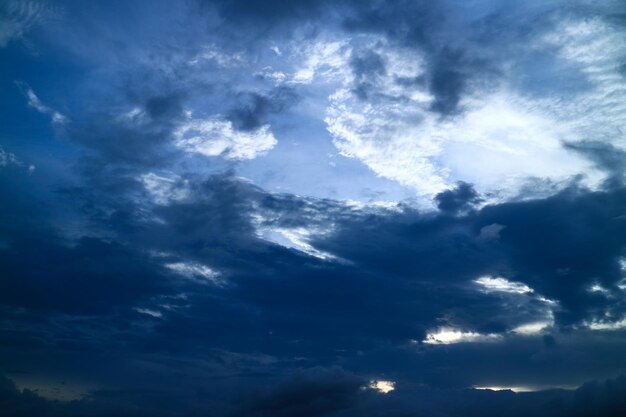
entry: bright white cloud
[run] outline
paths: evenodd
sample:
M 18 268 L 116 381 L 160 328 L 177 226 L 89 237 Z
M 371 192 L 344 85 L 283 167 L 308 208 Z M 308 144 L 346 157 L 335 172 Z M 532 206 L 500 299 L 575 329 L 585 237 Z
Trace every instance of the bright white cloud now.
M 376 390 L 382 394 L 386 394 L 394 390 L 395 388 L 395 383 L 394 381 L 384 380 L 372 380 L 368 385 L 369 388 Z
M 208 156 L 220 156 L 226 159 L 235 160 L 246 160 L 253 159 L 266 153 L 278 143 L 270 130 L 269 125 L 265 125 L 255 130 L 249 131 L 243 131 L 234 129 L 230 121 L 217 117 L 211 117 L 206 119 L 190 119 L 175 131 L 176 145 L 187 152 L 200 154 Z
M 258 236 L 264 239 L 288 248 L 292 248 L 311 256 L 325 260 L 335 260 L 338 258 L 330 253 L 318 250 L 308 242 L 315 235 L 325 234 L 321 231 L 316 229 L 308 229 L 303 227 L 297 228 L 258 227 L 257 232 Z
M 332 80 L 344 76 L 348 68 L 346 62 L 349 57 L 348 40 L 329 40 L 331 41 L 299 42 L 292 46 L 294 57 L 298 63 L 295 70 L 289 79 L 289 82 L 295 84 L 310 84 L 320 77 L 324 81 Z
M 554 325 L 553 319 L 549 321 L 542 321 L 529 323 L 520 325 L 512 329 L 512 332 L 517 334 L 524 335 L 534 335 L 542 333 L 546 329 Z
M 500 292 L 516 294 L 524 294 L 533 292 L 533 289 L 522 283 L 517 282 L 509 281 L 504 278 L 500 277 L 492 277 L 487 276 L 478 278 L 474 282 L 483 288 L 482 289 L 486 292 Z
M 530 47 L 540 51 L 559 49 L 558 58 L 580 68 L 589 81 L 587 88 L 578 92 L 567 90 L 562 97 L 555 94 L 543 97 L 531 96 L 517 89 L 515 79 L 506 77 L 514 73 L 505 71 L 501 84 L 488 89 L 477 88 L 460 103 L 463 112 L 457 116 L 442 118 L 430 111 L 433 98 L 423 84 L 398 86 L 397 79 L 404 78 L 416 79 L 424 73 L 424 61 L 416 53 L 392 47 L 382 47 L 384 40 L 370 44 L 370 49 L 383 57 L 387 64 L 387 72 L 377 78 L 374 90 L 377 95 L 375 100 L 361 101 L 352 91 L 354 79 L 347 77 L 341 87 L 330 97 L 325 121 L 336 146 L 342 155 L 359 159 L 379 175 L 413 188 L 423 195 L 431 195 L 451 187 L 458 179 L 474 183 L 481 192 L 495 192 L 501 199 L 515 195 L 529 177 L 544 179 L 556 184 L 564 184 L 580 173 L 584 176 L 583 183 L 594 189 L 606 177 L 586 158 L 564 147 L 563 143 L 590 139 L 604 141 L 626 149 L 626 138 L 622 127 L 626 124 L 626 79 L 619 73 L 624 57 L 622 45 L 626 43 L 626 35 L 598 19 L 580 22 L 565 22 L 553 32 L 536 40 Z M 515 66 L 515 61 L 505 65 Z
M 510 333 L 524 336 L 528 336 L 540 334 L 550 327 L 554 326 L 554 314 L 553 309 L 557 307 L 558 303 L 542 296 L 536 293 L 532 288 L 525 284 L 518 282 L 510 281 L 501 277 L 484 276 L 473 281 L 481 292 L 488 293 L 499 293 L 503 295 L 504 307 L 509 308 L 509 303 L 514 302 L 521 311 L 521 317 L 524 317 L 531 313 L 531 318 L 526 317 L 527 322 L 522 322 L 509 330 Z M 513 319 L 517 320 L 514 314 Z
M 427 334 L 425 339 L 423 342 L 427 344 L 450 344 L 474 342 L 492 342 L 502 339 L 502 335 L 492 334 L 483 334 L 475 332 L 458 330 L 447 328 L 441 328 L 435 332 Z
M 485 97 L 468 99 L 464 106 L 467 110 L 460 116 L 444 120 L 427 110 L 430 104 L 425 93 L 417 100 L 398 96 L 398 100 L 373 104 L 360 102 L 348 88 L 331 95 L 326 121 L 335 144 L 343 156 L 359 158 L 379 175 L 414 188 L 421 194 L 432 195 L 450 187 L 459 179 L 474 183 L 482 191 L 496 191 L 504 188 L 517 191 L 525 179 L 532 176 L 564 181 L 579 173 L 590 173 L 589 185 L 596 185 L 603 176 L 594 171 L 590 162 L 564 148 L 561 144 L 563 140 L 572 138 L 571 131 L 560 124 L 553 117 L 549 117 L 533 103 L 505 89 Z
M 583 322 L 584 326 L 592 330 L 598 330 L 611 331 L 618 330 L 626 328 L 626 317 L 616 321 L 604 320 L 596 320 Z
M 589 292 L 596 293 L 600 293 L 608 296 L 609 294 L 610 296 L 610 292 L 608 289 L 597 283 L 593 283 L 588 289 Z
M 626 150 L 626 137 L 623 128 L 626 124 L 626 79 L 620 72 L 626 56 L 623 46 L 626 42 L 626 32 L 599 18 L 593 18 L 582 20 L 565 20 L 552 32 L 541 40 L 550 46 L 557 47 L 561 58 L 567 60 L 569 64 L 579 66 L 593 87 L 579 94 L 575 100 L 559 102 L 555 112 L 565 119 L 577 134 L 574 139 L 589 139 L 607 141 Z
M 473 386 L 472 389 L 482 390 L 501 391 L 505 391 L 509 390 L 517 393 L 520 392 L 533 392 L 554 389 L 559 389 L 572 390 L 578 387 L 575 385 L 549 385 L 551 386 L 537 385 L 492 385 L 488 386 Z

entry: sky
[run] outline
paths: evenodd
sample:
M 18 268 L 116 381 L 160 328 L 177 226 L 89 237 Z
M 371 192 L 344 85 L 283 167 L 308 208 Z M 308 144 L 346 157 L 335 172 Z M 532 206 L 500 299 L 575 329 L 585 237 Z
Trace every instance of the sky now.
M 360 417 L 626 416 L 626 3 L 621 0 L 530 0 L 519 2 L 488 0 L 125 0 L 0 0 L 0 408 L 7 417 L 49 416 Z

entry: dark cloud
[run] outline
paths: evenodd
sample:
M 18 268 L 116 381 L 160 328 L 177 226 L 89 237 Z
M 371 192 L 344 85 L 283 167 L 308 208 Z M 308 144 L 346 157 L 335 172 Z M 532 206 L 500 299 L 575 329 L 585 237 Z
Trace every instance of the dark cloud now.
M 296 416 L 309 417 L 324 416 L 353 406 L 366 385 L 368 381 L 339 369 L 312 368 L 304 371 L 300 371 L 290 376 L 276 386 L 244 404 L 240 410 L 233 415 L 239 416 Z
M 462 52 L 454 51 L 445 46 L 442 51 L 436 55 L 431 73 L 429 88 L 435 99 L 431 106 L 432 110 L 445 115 L 452 114 L 457 111 L 461 96 L 466 87 L 466 79 L 468 76 L 464 72 L 462 61 Z
M 62 311 L 75 314 L 87 314 L 111 310 L 120 305 L 130 305 L 142 298 L 158 292 L 168 285 L 160 278 L 160 267 L 152 262 L 147 255 L 141 254 L 114 242 L 107 242 L 100 239 L 84 237 L 74 244 L 68 247 L 58 242 L 42 241 L 42 236 L 38 236 L 36 241 L 29 238 L 15 239 L 10 247 L 2 251 L 0 258 L 5 278 L 2 283 L 2 304 L 48 311 Z
M 241 93 L 237 95 L 237 103 L 235 107 L 228 112 L 229 118 L 238 129 L 243 130 L 252 130 L 257 128 L 268 122 L 268 116 L 285 111 L 298 102 L 300 98 L 296 92 L 292 89 L 287 87 L 279 87 L 272 90 L 269 94 L 249 93 Z
M 624 175 L 626 168 L 626 152 L 608 143 L 589 141 L 574 143 L 569 143 L 563 144 L 566 148 L 579 153 L 590 159 L 600 170 L 608 172 L 609 176 L 605 181 L 605 186 L 610 188 L 619 187 L 624 185 Z
M 370 90 L 376 86 L 379 77 L 384 75 L 386 71 L 385 63 L 382 57 L 373 51 L 365 50 L 363 51 L 353 51 L 350 61 L 350 65 L 352 69 L 355 79 L 354 92 L 361 100 L 367 100 Z
M 499 415 L 553 417 L 578 416 L 620 416 L 626 411 L 624 400 L 626 385 L 624 377 L 600 381 L 589 382 L 574 391 L 554 390 L 525 393 L 514 393 L 509 391 L 430 389 L 413 385 L 401 387 L 385 395 L 368 388 L 366 379 L 337 368 L 311 368 L 297 371 L 280 382 L 260 392 L 250 394 L 248 398 L 233 398 L 234 402 L 227 408 L 211 408 L 212 403 L 203 399 L 201 393 L 178 392 L 175 397 L 165 392 L 143 390 L 131 391 L 96 391 L 79 400 L 64 402 L 46 400 L 31 390 L 20 390 L 7 378 L 3 378 L 0 388 L 0 402 L 7 417 L 19 417 L 36 415 L 55 416 L 158 416 L 203 415 L 207 414 L 219 416 L 339 416 L 343 417 L 362 416 L 410 416 L 417 415 L 440 416 L 495 416 Z
M 482 201 L 478 194 L 474 189 L 472 185 L 464 182 L 459 182 L 454 190 L 448 190 L 440 193 L 435 196 L 435 201 L 437 202 L 437 206 L 440 211 L 447 213 L 454 214 L 472 207 L 472 205 Z

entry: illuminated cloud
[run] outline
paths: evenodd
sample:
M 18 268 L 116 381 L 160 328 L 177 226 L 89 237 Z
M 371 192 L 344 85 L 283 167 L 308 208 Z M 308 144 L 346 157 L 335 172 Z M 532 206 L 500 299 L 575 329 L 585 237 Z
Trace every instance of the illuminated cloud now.
M 546 321 L 534 322 L 520 325 L 512 329 L 512 332 L 522 335 L 533 335 L 540 334 L 546 329 L 554 325 L 554 320 L 549 320 L 551 321 Z
M 433 333 L 428 333 L 423 342 L 427 344 L 445 344 L 443 345 L 460 343 L 489 342 L 493 342 L 502 339 L 502 335 L 492 334 L 483 334 L 475 332 L 458 330 L 449 328 L 442 328 Z
M 556 183 L 563 183 L 582 173 L 585 185 L 596 188 L 605 177 L 583 156 L 570 151 L 564 144 L 593 138 L 625 148 L 620 127 L 626 123 L 626 107 L 624 97 L 626 82 L 619 72 L 622 56 L 618 45 L 625 43 L 624 34 L 600 19 L 566 21 L 553 31 L 537 37 L 532 45 L 537 51 L 557 49 L 560 59 L 579 66 L 589 82 L 589 87 L 568 100 L 557 96 L 535 97 L 518 91 L 514 72 L 507 74 L 511 77 L 485 90 L 478 89 L 462 98 L 459 107 L 464 111 L 450 118 L 441 118 L 430 111 L 434 98 L 423 84 L 403 85 L 401 89 L 395 81 L 401 79 L 420 79 L 426 67 L 419 55 L 412 59 L 414 65 L 403 65 L 408 55 L 404 50 L 369 46 L 387 62 L 386 72 L 378 74 L 376 81 L 369 85 L 376 100 L 362 101 L 349 86 L 355 81 L 349 78 L 330 98 L 326 122 L 335 144 L 342 155 L 359 159 L 379 175 L 414 188 L 420 193 L 430 195 L 451 187 L 459 179 L 473 183 L 482 192 L 497 192 L 502 196 L 503 190 L 516 192 L 529 177 L 545 178 Z
M 488 292 L 499 292 L 517 294 L 523 294 L 534 293 L 533 289 L 522 283 L 509 281 L 504 278 L 500 277 L 492 277 L 487 276 L 478 278 L 474 282 L 481 287 L 483 291 Z
M 220 286 L 224 284 L 224 280 L 220 278 L 220 274 L 207 266 L 199 263 L 189 262 L 177 262 L 165 264 L 165 267 L 174 272 L 188 279 L 201 283 L 209 283 Z
M 605 320 L 598 320 L 587 321 L 583 324 L 591 330 L 608 331 L 620 330 L 626 328 L 626 317 L 615 321 Z
M 368 385 L 369 388 L 376 390 L 381 393 L 383 394 L 387 394 L 395 389 L 395 383 L 394 381 L 382 380 L 372 380 Z
M 285 247 L 295 249 L 310 256 L 325 260 L 335 260 L 338 258 L 330 253 L 319 250 L 309 243 L 309 240 L 316 235 L 324 234 L 323 232 L 313 229 L 308 229 L 303 227 L 297 228 L 260 227 L 256 233 L 262 238 Z
M 265 154 L 275 146 L 277 142 L 270 130 L 269 124 L 252 131 L 242 131 L 234 129 L 231 122 L 217 117 L 213 117 L 205 119 L 190 119 L 175 131 L 176 145 L 185 151 L 191 153 L 196 153 L 207 156 L 219 156 L 231 160 L 244 160 L 253 159 Z
M 168 204 L 173 201 L 179 201 L 188 198 L 189 194 L 188 183 L 175 176 L 168 176 L 158 175 L 152 172 L 141 175 L 139 178 L 145 188 L 157 204 L 164 205 Z

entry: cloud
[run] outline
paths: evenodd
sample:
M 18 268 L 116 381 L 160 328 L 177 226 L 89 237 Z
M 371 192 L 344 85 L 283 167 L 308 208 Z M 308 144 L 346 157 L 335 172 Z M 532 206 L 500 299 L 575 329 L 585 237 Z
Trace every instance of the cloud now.
M 448 329 L 440 329 L 433 333 L 428 333 L 425 340 L 423 342 L 427 344 L 447 344 L 473 342 L 485 342 L 496 341 L 502 337 L 496 334 L 482 334 L 474 332 L 465 332 L 460 330 Z
M 26 84 L 22 85 L 30 107 L 64 124 L 54 141 L 26 116 L 2 131 L 8 145 L 0 150 L 0 165 L 17 166 L 20 160 L 44 160 L 39 179 L 0 169 L 0 253 L 0 337 L 3 355 L 16 371 L 61 384 L 101 387 L 70 403 L 53 402 L 1 380 L 2 408 L 16 415 L 301 415 L 305 416 L 456 415 L 575 415 L 578 397 L 588 413 L 621 411 L 622 379 L 588 385 L 586 390 L 524 393 L 471 391 L 471 386 L 546 388 L 613 376 L 624 354 L 625 193 L 623 180 L 622 107 L 621 31 L 598 6 L 572 7 L 562 2 L 503 5 L 492 2 L 400 2 L 392 4 L 353 2 L 254 2 L 245 1 L 203 2 L 203 12 L 156 1 L 121 6 L 68 4 L 72 23 L 48 32 L 44 53 L 35 59 L 6 49 L 19 68 L 48 68 L 41 73 L 24 72 L 32 84 L 50 86 L 41 100 Z M 289 164 L 326 188 L 340 181 L 359 188 L 362 171 L 369 185 L 375 174 L 403 185 L 414 199 L 371 204 L 346 200 L 340 192 L 332 198 L 316 198 L 304 187 L 260 188 L 270 176 L 294 177 Z M 48 107 L 62 87 L 67 117 Z M 318 173 L 331 159 L 336 173 L 331 178 Z M 81 74 L 70 87 L 66 81 L 77 67 Z M 375 202 L 383 198 L 374 189 L 367 198 Z
M 143 175 L 139 178 L 145 188 L 149 193 L 157 204 L 167 204 L 171 201 L 179 201 L 189 197 L 189 192 L 186 181 L 179 178 L 162 176 L 161 176 L 151 172 Z
M 42 2 L 30 1 L 6 1 L 0 9 L 0 48 L 4 48 L 11 42 L 23 38 L 25 34 L 47 19 L 59 16 L 60 12 L 59 8 L 54 8 Z
M 253 159 L 266 153 L 274 147 L 277 143 L 268 125 L 264 125 L 250 132 L 233 129 L 232 122 L 215 117 L 204 119 L 192 119 L 182 125 L 175 131 L 176 145 L 186 152 L 197 153 L 207 156 L 221 156 L 227 159 L 236 160 Z
M 223 281 L 219 278 L 219 273 L 204 265 L 196 263 L 181 262 L 172 263 L 166 264 L 165 267 L 187 278 L 194 280 L 209 282 L 217 285 L 221 285 Z
M 490 292 L 503 292 L 507 293 L 520 294 L 531 293 L 534 291 L 526 285 L 521 283 L 511 282 L 503 278 L 499 277 L 491 278 L 493 277 L 482 277 L 473 281 L 483 287 L 485 291 Z
M 460 180 L 472 182 L 480 192 L 498 193 L 505 189 L 518 191 L 528 177 L 546 178 L 558 183 L 564 183 L 578 175 L 585 175 L 586 184 L 595 188 L 603 181 L 605 168 L 593 169 L 589 161 L 569 152 L 570 147 L 561 144 L 592 139 L 608 144 L 621 143 L 619 126 L 623 123 L 620 107 L 623 78 L 618 73 L 621 53 L 614 48 L 625 34 L 600 15 L 587 20 L 573 12 L 560 21 L 547 5 L 543 13 L 556 21 L 552 26 L 538 18 L 528 33 L 513 38 L 518 26 L 498 11 L 486 12 L 494 5 L 484 2 L 461 18 L 447 4 L 431 8 L 419 16 L 425 23 L 418 29 L 393 30 L 406 19 L 424 8 L 421 4 L 385 12 L 376 7 L 364 8 L 348 25 L 355 32 L 384 33 L 388 36 L 370 48 L 380 60 L 369 62 L 374 79 L 362 83 L 367 86 L 367 103 L 361 103 L 366 90 L 356 88 L 351 94 L 340 88 L 331 99 L 326 120 L 337 147 L 343 155 L 360 159 L 377 174 L 415 188 L 419 193 L 432 195 L 451 187 L 451 183 Z M 410 55 L 404 42 L 411 43 L 417 67 L 405 75 L 395 74 L 394 63 Z M 528 60 L 545 55 L 556 51 L 541 68 Z M 364 70 L 356 65 L 353 79 L 360 79 Z M 488 34 L 490 29 L 509 34 L 494 36 Z M 531 90 L 542 85 L 552 85 L 550 90 Z M 467 36 L 489 44 L 488 50 Z M 374 72 L 385 61 L 386 72 Z M 438 13 L 448 14 L 448 19 L 435 19 Z M 570 80 L 578 80 L 576 89 L 569 86 Z M 458 24 L 456 28 L 443 29 L 452 22 Z M 521 12 L 536 14 L 541 8 Z M 515 70 L 516 66 L 525 69 L 525 74 Z M 397 83 L 402 83 L 403 89 L 397 90 Z M 568 72 L 566 78 L 556 76 Z M 606 106 L 608 111 L 597 111 Z
M 349 407 L 355 402 L 366 383 L 363 379 L 339 369 L 332 369 L 314 368 L 295 373 L 260 397 L 244 404 L 240 412 L 234 415 L 263 416 L 271 415 L 275 417 L 296 415 L 306 417 L 323 416 Z
M 25 94 L 28 99 L 28 106 L 33 108 L 39 112 L 43 114 L 51 115 L 50 116 L 53 124 L 62 125 L 66 124 L 68 122 L 68 118 L 62 114 L 55 110 L 43 104 L 31 88 L 26 85 L 22 83 L 18 83 L 18 86 L 23 89 Z
M 461 210 L 466 209 L 472 205 L 482 201 L 478 194 L 471 185 L 460 181 L 454 190 L 450 190 L 444 191 L 436 195 L 435 198 L 439 210 L 453 214 Z
M 242 93 L 238 95 L 238 105 L 229 112 L 229 119 L 237 129 L 247 131 L 255 130 L 263 126 L 266 122 L 267 117 L 272 114 L 283 112 L 299 100 L 299 96 L 292 89 L 285 87 L 279 87 L 271 91 L 269 95 L 265 95 L 257 93 Z
M 4 149 L 0 147 L 0 166 L 5 167 L 13 165 L 21 166 L 23 164 L 22 163 L 13 153 L 5 151 Z

